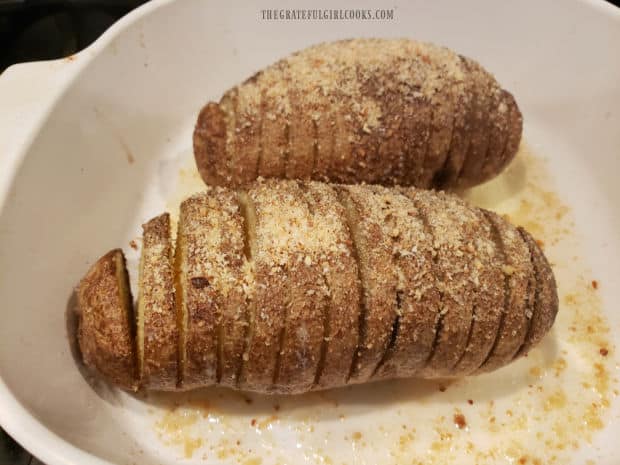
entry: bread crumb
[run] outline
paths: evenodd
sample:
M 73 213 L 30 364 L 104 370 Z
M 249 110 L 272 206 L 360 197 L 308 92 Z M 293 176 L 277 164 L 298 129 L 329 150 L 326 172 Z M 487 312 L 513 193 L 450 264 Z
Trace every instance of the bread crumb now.
M 458 412 L 454 414 L 453 419 L 454 423 L 457 427 L 457 428 L 462 430 L 463 429 L 467 428 L 467 424 L 465 416 L 462 413 Z
M 503 265 L 502 268 L 502 272 L 507 275 L 510 276 L 515 272 L 515 268 L 513 266 L 509 265 Z

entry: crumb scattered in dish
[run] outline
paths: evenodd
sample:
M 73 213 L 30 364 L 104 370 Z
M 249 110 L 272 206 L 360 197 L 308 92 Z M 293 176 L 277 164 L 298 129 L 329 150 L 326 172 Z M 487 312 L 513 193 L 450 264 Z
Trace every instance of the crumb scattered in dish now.
M 334 464 L 359 462 L 384 463 L 442 464 L 451 462 L 484 464 L 509 463 L 524 465 L 563 464 L 580 449 L 586 447 L 609 420 L 607 409 L 620 392 L 614 370 L 617 361 L 608 323 L 604 315 L 598 289 L 600 285 L 583 261 L 570 210 L 550 188 L 554 184 L 543 161 L 523 145 L 515 161 L 499 178 L 464 194 L 470 202 L 508 216 L 511 221 L 527 228 L 540 240 L 553 264 L 559 286 L 560 310 L 552 333 L 525 358 L 497 372 L 455 381 L 424 381 L 408 380 L 379 383 L 293 397 L 270 397 L 253 395 L 249 404 L 241 394 L 214 388 L 179 395 L 151 394 L 148 404 L 158 440 L 168 445 L 171 457 L 185 457 L 188 450 L 195 460 L 204 455 L 242 464 L 260 457 L 262 465 L 307 461 L 311 463 Z M 181 172 L 177 191 L 168 205 L 176 208 L 180 199 L 202 187 L 202 182 L 193 169 Z M 196 446 L 195 438 L 201 438 L 203 444 Z

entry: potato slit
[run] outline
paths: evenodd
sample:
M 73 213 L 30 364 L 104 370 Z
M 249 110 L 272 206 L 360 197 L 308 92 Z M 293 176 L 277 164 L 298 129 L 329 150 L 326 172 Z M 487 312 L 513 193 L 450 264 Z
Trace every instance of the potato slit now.
M 257 166 L 256 175 L 255 179 L 259 177 L 263 169 L 264 171 L 265 148 L 268 143 L 264 139 L 265 135 L 266 113 L 266 87 L 262 87 L 260 94 L 260 98 L 259 119 L 260 122 L 258 131 L 260 139 L 260 148 L 257 162 Z
M 323 297 L 322 274 L 317 264 L 316 249 L 307 248 L 301 243 L 300 248 L 289 250 L 286 271 L 287 285 L 283 327 L 278 334 L 278 342 L 280 349 L 277 353 L 273 379 L 273 392 L 295 392 L 307 390 L 314 381 L 323 343 L 324 329 L 323 319 L 325 308 L 325 301 Z M 300 181 L 289 181 L 287 190 L 294 199 L 291 206 L 299 215 L 292 219 L 291 237 L 296 237 L 296 231 L 306 230 L 308 235 L 317 234 L 321 218 L 315 218 L 313 206 L 309 204 L 306 185 Z
M 459 365 L 465 356 L 468 351 L 471 341 L 474 329 L 474 323 L 477 317 L 478 306 L 474 305 L 472 308 L 472 318 L 469 325 L 467 338 L 465 344 L 465 349 L 461 355 L 459 356 L 457 360 L 452 367 L 453 369 Z
M 283 170 L 282 179 L 287 178 L 287 171 L 291 156 L 291 152 L 292 150 L 291 146 L 290 127 L 290 123 L 288 117 L 284 129 L 284 137 L 286 146 L 283 152 Z M 294 179 L 297 176 L 293 175 L 290 179 Z
M 486 179 L 489 168 L 500 159 L 503 154 L 505 146 L 505 142 L 508 137 L 508 117 L 504 122 L 502 118 L 500 108 L 503 104 L 504 96 L 504 91 L 497 90 L 494 94 L 492 101 L 492 108 L 489 112 L 489 126 L 487 131 L 488 135 L 487 148 L 484 159 L 480 166 L 480 172 L 482 179 Z M 504 139 L 501 143 L 501 147 L 497 151 L 497 139 Z
M 244 191 L 239 191 L 237 197 L 241 214 L 243 218 L 244 238 L 244 254 L 248 262 L 252 265 L 256 250 L 256 211 L 249 195 Z M 255 305 L 250 301 L 246 306 L 244 314 L 244 319 L 247 323 L 244 333 L 244 344 L 242 352 L 242 356 L 238 366 L 235 378 L 236 382 L 236 387 L 239 388 L 245 366 L 245 362 L 249 359 L 249 350 L 253 336 L 255 317 Z
M 450 120 L 450 126 L 449 130 L 450 132 L 449 141 L 443 155 L 445 157 L 439 167 L 433 165 L 434 173 L 432 169 L 426 176 L 427 181 L 422 187 L 427 189 L 432 188 L 436 186 L 435 180 L 438 174 L 439 173 L 447 168 L 450 155 L 450 151 L 452 146 L 452 142 L 454 137 L 455 127 L 455 120 L 454 115 Z
M 256 241 L 255 232 L 256 222 L 255 211 L 251 200 L 246 191 L 239 191 L 237 196 L 240 212 L 243 218 L 244 248 L 244 255 L 247 261 L 251 262 L 255 253 Z
M 217 320 L 216 336 L 217 340 L 216 344 L 216 376 L 215 380 L 216 384 L 220 384 L 222 378 L 222 374 L 223 352 L 223 336 L 222 321 L 222 317 L 221 312 Z
M 425 234 L 430 238 L 431 244 L 435 242 L 434 233 L 430 225 L 427 213 L 417 200 L 415 195 L 407 195 L 412 201 L 419 215 L 420 220 L 424 228 Z M 440 310 L 436 318 L 434 337 L 431 348 L 422 368 L 423 371 L 430 362 L 437 348 L 443 324 L 443 318 L 442 311 Z M 438 254 L 435 254 L 432 261 L 432 271 L 435 276 L 439 276 L 438 263 Z M 442 290 L 438 290 L 439 296 L 439 303 L 438 308 L 443 309 L 444 305 L 444 293 Z
M 352 375 L 355 373 L 359 356 L 361 353 L 366 337 L 367 311 L 365 290 L 361 267 L 359 251 L 357 244 L 358 240 L 357 237 L 359 233 L 356 225 L 359 221 L 358 215 L 355 207 L 353 206 L 352 201 L 346 192 L 342 189 L 336 189 L 337 197 L 344 210 L 345 222 L 350 235 L 352 247 L 351 248 L 353 257 L 357 265 L 358 277 L 358 281 L 360 288 L 360 311 L 358 321 L 358 341 L 357 346 L 353 355 L 351 365 L 345 383 L 348 383 Z
M 221 98 L 220 107 L 226 116 L 226 131 L 225 154 L 225 161 L 224 165 L 227 173 L 230 173 L 231 169 L 230 165 L 233 149 L 234 151 L 234 143 L 236 131 L 235 132 L 236 124 L 236 112 L 235 108 L 236 102 L 237 89 L 236 88 L 232 90 L 233 98 L 227 93 Z
M 396 308 L 396 315 L 391 326 L 390 337 L 382 355 L 375 367 L 370 378 L 374 378 L 383 365 L 391 358 L 394 352 L 399 332 L 400 324 L 400 317 L 402 314 L 402 308 L 403 290 L 397 287 L 394 300 Z M 398 270 L 400 276 L 403 272 L 403 271 L 394 253 L 391 253 L 391 259 L 392 267 Z M 393 215 L 391 213 L 389 219 L 386 219 L 386 226 L 392 230 L 397 229 L 397 223 Z M 394 207 L 391 206 L 389 202 L 386 202 L 385 207 L 389 209 Z M 393 244 L 396 244 L 397 237 L 393 237 Z
M 494 130 L 492 118 L 494 117 L 493 106 L 493 96 L 485 97 L 486 102 L 486 106 L 483 111 L 486 116 L 484 120 L 484 136 L 481 141 L 481 143 L 485 144 L 484 155 L 482 156 L 482 160 L 474 160 L 475 168 L 470 170 L 467 177 L 470 178 L 473 176 L 477 178 L 481 183 L 484 179 L 484 172 L 483 170 L 489 158 L 489 152 L 492 148 L 491 143 L 491 136 Z M 463 170 L 461 170 L 461 174 L 463 174 Z M 478 182 L 474 183 L 478 185 Z
M 256 179 L 259 175 L 259 171 L 263 156 L 264 149 L 263 132 L 263 123 L 265 116 L 264 89 L 259 94 L 259 106 L 257 127 L 258 147 L 258 151 L 254 175 L 253 179 Z
M 510 155 L 508 153 L 511 147 L 510 141 L 511 143 L 512 128 L 512 124 L 515 114 L 518 119 L 519 115 L 519 110 L 516 104 L 510 106 L 510 109 L 506 124 L 508 133 L 506 136 L 503 149 L 500 156 L 501 161 L 499 166 L 503 166 L 506 164 L 507 160 Z
M 493 147 L 492 148 L 491 141 L 491 133 L 493 130 L 493 128 L 489 128 L 488 130 L 487 128 L 487 148 L 484 154 L 484 158 L 481 163 L 479 172 L 484 176 L 485 170 L 485 168 L 489 162 L 490 157 L 489 153 Z
M 165 213 L 147 221 L 143 226 L 142 255 L 141 293 L 139 301 L 143 320 L 143 362 L 142 377 L 145 385 L 153 389 L 162 390 L 176 389 L 178 375 L 178 337 L 172 248 L 169 213 Z
M 436 185 L 434 183 L 434 178 L 438 170 L 444 166 L 449 157 L 451 148 L 453 143 L 454 135 L 457 130 L 457 116 L 459 113 L 459 107 L 460 98 L 464 89 L 464 84 L 459 82 L 459 86 L 453 86 L 448 89 L 444 89 L 438 94 L 444 95 L 445 101 L 438 104 L 441 108 L 439 112 L 441 116 L 439 123 L 439 131 L 442 132 L 442 117 L 447 117 L 448 124 L 445 128 L 447 132 L 444 143 L 439 147 L 440 151 L 434 154 L 440 157 L 437 161 L 433 161 L 426 175 L 424 188 L 431 188 Z M 447 113 L 444 111 L 446 106 L 449 106 Z
M 288 172 L 290 160 L 293 156 L 292 151 L 291 124 L 293 118 L 292 114 L 285 117 L 284 136 L 284 144 L 285 146 L 282 154 L 283 156 L 283 168 L 281 177 L 284 179 L 288 178 L 293 179 L 297 178 L 297 173 L 293 173 L 291 177 L 288 176 Z M 287 89 L 286 96 L 289 105 L 293 108 L 293 101 L 291 93 L 291 77 L 289 71 L 289 66 L 286 66 L 282 72 L 282 76 L 284 84 Z
M 510 136 L 509 131 L 510 133 L 510 123 L 513 116 L 514 108 L 510 108 L 506 124 L 507 126 L 506 131 L 507 133 L 505 137 L 503 146 L 499 155 L 499 166 L 504 166 L 507 157 L 506 153 L 508 149 Z
M 322 282 L 327 289 L 326 302 L 323 306 L 323 310 L 322 314 L 323 320 L 323 335 L 322 339 L 319 359 L 312 387 L 317 386 L 321 378 L 324 369 L 325 361 L 328 351 L 329 339 L 329 335 L 331 331 L 330 318 L 330 314 L 332 306 L 331 291 L 330 287 L 325 275 L 322 273 Z
M 439 189 L 446 187 L 449 183 L 453 182 L 460 167 L 458 167 L 461 146 L 467 140 L 466 127 L 466 122 L 469 111 L 469 105 L 465 109 L 466 103 L 472 104 L 467 98 L 469 90 L 464 82 L 462 92 L 457 96 L 455 104 L 456 104 L 452 120 L 452 129 L 450 133 L 450 142 L 448 145 L 448 152 L 443 164 L 439 170 L 433 174 L 432 187 Z M 463 58 L 459 56 L 459 65 L 464 68 Z
M 486 148 L 484 156 L 482 161 L 479 165 L 479 169 L 477 170 L 477 174 L 479 177 L 483 177 L 485 172 L 484 169 L 489 161 L 489 154 L 492 148 L 493 148 L 491 143 L 492 135 L 494 129 L 491 120 L 489 120 L 485 130 L 486 136 Z M 488 114 L 490 115 L 494 114 L 492 109 L 487 109 Z
M 446 170 L 442 175 L 441 182 L 434 187 L 442 188 L 456 184 L 466 163 L 467 154 L 472 142 L 472 129 L 470 125 L 472 118 L 472 113 L 475 109 L 475 102 L 476 94 L 473 88 L 475 82 L 471 74 L 467 63 L 467 59 L 459 55 L 459 64 L 461 65 L 464 76 L 463 102 L 459 102 L 460 109 L 463 113 L 463 119 L 462 124 L 459 128 L 461 136 L 458 140 L 459 145 L 453 145 L 454 139 L 452 140 L 449 157 L 451 161 L 451 168 Z
M 232 113 L 234 116 L 233 128 L 234 128 L 232 137 L 231 146 L 231 151 L 227 155 L 227 172 L 229 173 L 233 172 L 234 168 L 232 165 L 234 161 L 233 158 L 234 154 L 237 150 L 237 142 L 240 137 L 239 132 L 237 126 L 241 119 L 239 113 L 239 91 L 237 87 L 236 87 L 233 93 L 232 104 Z
M 132 343 L 134 360 L 132 378 L 135 380 L 139 378 L 138 365 L 139 363 L 137 349 L 137 333 L 136 318 L 132 295 L 129 281 L 129 277 L 124 256 L 122 251 L 114 256 L 116 278 L 119 285 L 120 301 L 124 307 L 124 311 L 130 331 L 130 335 Z
M 329 151 L 329 155 L 326 159 L 324 163 L 328 170 L 333 167 L 333 162 L 337 150 L 336 145 L 339 139 L 339 135 L 337 129 L 337 117 L 332 111 L 331 115 L 331 122 L 330 122 L 332 129 L 329 133 L 330 143 Z M 324 167 L 323 172 L 327 171 Z
M 428 128 L 427 135 L 425 142 L 426 146 L 424 150 L 421 159 L 418 161 L 420 169 L 419 177 L 416 173 L 415 185 L 424 188 L 428 187 L 423 185 L 423 181 L 425 178 L 425 169 L 426 165 L 431 149 L 431 143 L 433 136 L 435 127 L 434 122 L 436 108 L 430 101 L 428 104 L 430 108 L 428 124 Z
M 275 366 L 273 376 L 272 383 L 274 386 L 278 384 L 279 378 L 282 357 L 282 353 L 284 348 L 284 344 L 286 333 L 286 329 L 288 321 L 286 317 L 283 326 L 280 330 L 278 337 L 278 343 L 277 341 L 278 350 L 276 354 Z
M 468 68 L 469 66 L 471 79 L 478 84 L 474 88 L 476 89 L 475 110 L 470 122 L 473 126 L 472 133 L 472 141 L 469 147 L 469 153 L 458 178 L 456 180 L 457 185 L 464 187 L 477 184 L 484 180 L 484 176 L 482 171 L 490 140 L 491 142 L 491 135 L 494 131 L 494 122 L 495 116 L 493 108 L 494 98 L 493 91 L 494 87 L 493 78 L 477 63 L 468 59 L 467 64 Z
M 541 309 L 539 308 L 540 302 L 540 286 L 542 281 L 535 263 L 534 262 L 534 254 L 531 248 L 530 242 L 528 241 L 522 228 L 518 226 L 517 230 L 525 243 L 529 251 L 534 283 L 534 295 L 532 304 L 530 308 L 531 315 L 527 321 L 527 330 L 523 342 L 512 358 L 513 360 L 521 356 L 525 352 L 525 348 L 529 346 L 529 341 L 531 338 L 534 325 L 533 323 L 537 312 Z
M 394 352 L 397 340 L 399 334 L 400 324 L 400 314 L 399 313 L 393 321 L 392 327 L 389 341 L 383 354 L 372 373 L 371 378 L 374 378 L 377 373 L 381 368 L 392 356 Z M 402 310 L 402 297 L 403 291 L 396 291 L 396 297 L 395 297 L 397 308 L 400 313 Z
M 478 77 L 472 68 L 471 62 L 467 59 L 462 59 L 463 64 L 467 78 L 472 85 L 472 96 L 469 111 L 467 115 L 467 124 L 469 137 L 467 143 L 467 147 L 465 151 L 462 163 L 453 180 L 454 184 L 458 184 L 465 173 L 469 165 L 474 162 L 470 158 L 476 153 L 477 139 L 480 121 L 476 115 L 478 112 L 482 111 L 481 106 L 481 96 L 475 84 Z
M 315 179 L 317 162 L 319 156 L 318 151 L 319 140 L 318 133 L 318 125 L 315 119 L 312 119 L 313 133 L 313 144 L 312 159 L 310 175 L 310 179 Z
M 488 353 L 481 364 L 477 369 L 484 367 L 495 351 L 500 339 L 500 334 L 502 334 L 505 323 L 505 318 L 509 309 L 510 297 L 510 279 L 508 275 L 504 275 L 504 298 L 503 307 L 500 319 L 500 323 L 497 331 L 494 337 L 494 341 Z M 491 235 L 496 245 L 503 266 L 508 266 L 507 256 L 503 240 L 501 236 L 500 232 L 494 222 L 490 218 L 487 212 L 482 210 L 485 217 L 489 222 L 491 226 Z
M 177 361 L 177 387 L 182 387 L 185 367 L 186 355 L 187 310 L 185 304 L 184 273 L 183 264 L 185 259 L 183 249 L 184 249 L 183 238 L 182 221 L 180 215 L 178 223 L 175 248 L 174 253 L 174 274 L 175 296 L 178 338 Z
M 329 343 L 328 338 L 331 330 L 330 323 L 330 314 L 332 306 L 331 291 L 325 272 L 321 271 L 321 283 L 327 290 L 326 296 L 323 300 L 322 311 L 323 333 L 322 337 L 319 357 L 312 385 L 313 388 L 318 385 L 324 368 Z M 303 182 L 297 182 L 299 187 L 304 196 L 305 202 L 311 216 L 314 217 L 315 211 L 312 195 L 309 191 L 307 183 Z
M 143 383 L 144 369 L 144 315 L 145 311 L 143 303 L 144 299 L 142 298 L 145 261 L 144 253 L 141 253 L 139 268 L 139 278 L 136 321 L 137 337 L 137 355 L 138 367 L 137 365 L 138 373 L 138 378 L 141 385 Z
M 432 187 L 440 189 L 443 189 L 450 173 L 449 168 L 450 165 L 453 164 L 454 150 L 452 145 L 454 141 L 454 131 L 453 131 L 450 144 L 450 148 L 448 150 L 448 154 L 441 168 L 434 173 L 433 178 L 431 182 Z
M 464 175 L 465 168 L 470 162 L 470 158 L 474 151 L 473 147 L 474 145 L 472 142 L 472 137 L 470 137 L 465 154 L 463 161 L 454 179 L 454 182 L 457 183 L 461 180 L 463 173 Z

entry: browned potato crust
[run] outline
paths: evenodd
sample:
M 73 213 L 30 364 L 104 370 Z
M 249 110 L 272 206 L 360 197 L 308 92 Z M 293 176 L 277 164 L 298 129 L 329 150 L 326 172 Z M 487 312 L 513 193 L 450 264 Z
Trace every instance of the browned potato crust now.
M 77 293 L 79 314 L 77 331 L 78 341 L 84 363 L 95 370 L 101 377 L 112 384 L 125 389 L 134 390 L 138 389 L 137 362 L 135 340 L 135 324 L 132 300 L 123 252 L 116 248 L 100 258 L 90 269 L 80 282 Z
M 430 378 L 463 376 L 496 369 L 527 353 L 551 328 L 559 306 L 553 273 L 540 248 L 528 233 L 490 212 L 470 206 L 452 195 L 409 188 L 390 188 L 374 185 L 330 185 L 312 181 L 268 180 L 251 184 L 246 192 L 217 187 L 187 199 L 181 206 L 175 270 L 180 338 L 178 357 L 181 363 L 179 388 L 186 389 L 217 384 L 250 391 L 291 394 L 383 379 L 410 377 Z M 121 301 L 121 289 L 127 289 L 121 251 L 114 251 L 103 258 L 84 279 L 80 287 L 81 318 L 80 339 L 85 362 L 100 371 L 105 379 L 124 387 L 135 387 L 131 301 Z M 152 280 L 142 279 L 142 295 L 168 296 L 176 291 L 170 278 L 161 289 Z M 156 226 L 168 218 L 162 215 L 145 225 L 146 256 L 154 252 L 150 230 L 158 240 L 165 236 Z M 153 338 L 157 355 L 173 353 L 166 338 Z M 168 389 L 159 378 L 142 376 L 145 389 Z M 159 326 L 149 327 L 147 310 L 144 337 L 161 330 Z M 155 258 L 169 264 L 169 245 Z M 143 367 L 152 366 L 149 349 L 144 351 Z M 173 328 L 173 318 L 166 318 L 168 327 Z
M 175 301 L 174 274 L 172 260 L 173 254 L 169 214 L 165 213 L 143 224 L 143 237 L 138 304 L 138 351 L 140 355 L 141 383 L 163 390 L 174 390 L 177 386 L 178 376 L 177 369 L 178 339 L 177 316 Z
M 194 151 L 198 169 L 207 184 L 234 187 L 243 186 L 260 176 L 267 177 L 326 181 L 350 184 L 365 183 L 441 188 L 461 188 L 476 185 L 497 175 L 513 158 L 518 148 L 522 129 L 521 115 L 512 95 L 501 88 L 492 75 L 471 59 L 460 56 L 445 47 L 406 39 L 356 39 L 319 44 L 297 52 L 263 69 L 241 84 L 226 92 L 219 103 L 209 102 L 199 114 L 194 133 Z

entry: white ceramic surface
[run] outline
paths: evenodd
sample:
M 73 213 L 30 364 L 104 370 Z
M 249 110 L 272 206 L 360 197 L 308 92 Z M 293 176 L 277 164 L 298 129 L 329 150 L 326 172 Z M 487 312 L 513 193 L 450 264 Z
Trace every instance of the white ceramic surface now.
M 556 191 L 571 208 L 588 265 L 603 282 L 600 293 L 616 347 L 620 347 L 620 187 L 616 178 L 620 167 L 620 10 L 601 2 L 547 0 L 543 1 L 396 2 L 394 21 L 261 21 L 260 8 L 292 7 L 288 2 L 278 1 L 262 4 L 193 0 L 152 1 L 121 20 L 89 48 L 68 60 L 12 66 L 0 78 L 0 387 L 0 425 L 48 465 L 175 462 L 177 457 L 140 428 L 149 421 L 149 402 L 91 388 L 77 368 L 68 345 L 65 315 L 73 288 L 90 263 L 111 247 L 124 246 L 139 233 L 141 222 L 164 209 L 176 190 L 178 167 L 189 159 L 192 125 L 200 106 L 258 69 L 295 50 L 316 42 L 355 36 L 410 37 L 440 43 L 481 61 L 516 97 L 525 116 L 525 138 L 548 158 Z M 615 397 L 605 417 L 606 428 L 594 437 L 590 446 L 572 456 L 577 464 L 590 457 L 602 464 L 618 463 L 619 406 Z M 373 402 L 364 403 L 371 390 L 355 393 L 363 407 L 359 423 L 371 429 Z M 280 446 L 294 455 L 300 447 L 294 438 L 283 433 Z M 333 7 L 333 2 L 323 0 L 302 5 L 307 8 Z M 379 2 L 355 2 L 357 8 L 379 8 Z M 220 463 L 216 455 L 207 455 L 207 463 Z M 373 463 L 361 454 L 353 462 Z M 188 461 L 204 462 L 200 456 L 191 456 Z M 304 456 L 307 462 L 320 461 L 314 456 Z M 354 4 L 342 1 L 339 8 Z

